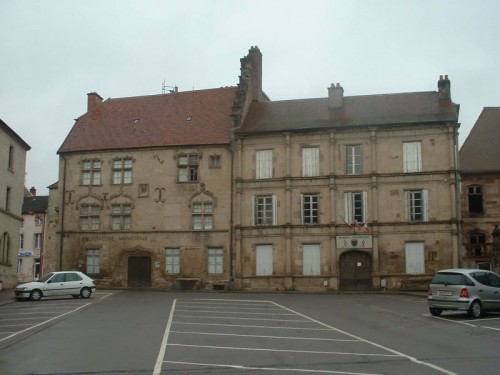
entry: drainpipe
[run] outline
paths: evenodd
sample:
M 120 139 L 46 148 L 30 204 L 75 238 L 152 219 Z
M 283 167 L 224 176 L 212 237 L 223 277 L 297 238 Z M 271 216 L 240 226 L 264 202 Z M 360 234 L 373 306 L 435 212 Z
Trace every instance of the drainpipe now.
M 455 189 L 456 199 L 457 225 L 457 230 L 458 258 L 458 264 L 459 268 L 463 268 L 462 249 L 462 227 L 461 204 L 461 189 L 460 184 L 461 184 L 459 172 L 459 157 L 458 159 L 459 151 L 459 139 L 458 128 L 459 124 L 458 123 L 454 130 L 455 134 L 455 150 L 454 154 L 455 164 Z
M 231 284 L 234 280 L 233 254 L 233 212 L 234 208 L 233 206 L 234 202 L 233 198 L 234 190 L 234 172 L 233 168 L 234 164 L 234 154 L 232 148 L 228 147 L 227 149 L 230 154 L 230 158 L 231 162 L 230 163 L 230 212 L 229 235 L 229 242 L 230 246 L 229 251 L 229 280 Z
M 60 157 L 64 160 L 63 173 L 62 189 L 61 210 L 61 224 L 60 231 L 59 254 L 59 259 L 58 270 L 62 270 L 63 243 L 64 236 L 65 202 L 66 173 L 67 161 L 64 155 L 61 154 Z

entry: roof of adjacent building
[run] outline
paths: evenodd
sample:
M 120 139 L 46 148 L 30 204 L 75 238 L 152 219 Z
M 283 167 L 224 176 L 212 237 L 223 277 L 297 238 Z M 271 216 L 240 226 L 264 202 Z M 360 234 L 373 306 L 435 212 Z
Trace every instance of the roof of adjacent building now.
M 19 135 L 2 120 L 0 118 L 0 129 L 3 129 L 5 132 L 7 134 L 12 138 L 18 142 L 26 151 L 29 151 L 31 148 Z
M 228 144 L 230 140 L 232 121 L 231 114 L 236 88 L 231 86 L 225 88 L 179 92 L 157 95 L 110 99 L 105 100 L 77 119 L 72 129 L 57 153 L 133 148 L 156 147 L 182 145 L 195 145 Z
M 500 107 L 485 107 L 481 113 L 462 146 L 459 153 L 460 158 L 459 162 L 461 173 L 483 173 L 500 172 Z
M 320 128 L 327 128 L 339 126 L 361 126 L 442 122 L 458 120 L 458 105 L 449 100 L 439 99 L 437 92 L 417 92 L 413 93 L 384 94 L 380 95 L 348 96 L 343 98 L 343 104 L 341 108 L 329 109 L 329 98 L 307 99 L 252 103 L 244 122 L 238 133 L 246 133 L 276 131 L 284 131 Z
M 31 196 L 27 197 L 24 197 L 24 199 L 22 209 L 22 214 L 35 213 L 43 213 L 47 211 L 48 203 L 48 196 Z

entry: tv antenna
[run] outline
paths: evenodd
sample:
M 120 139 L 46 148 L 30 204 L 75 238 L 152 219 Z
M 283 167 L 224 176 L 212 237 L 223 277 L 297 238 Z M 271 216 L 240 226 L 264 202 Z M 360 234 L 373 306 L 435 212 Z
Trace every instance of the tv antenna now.
M 178 87 L 176 86 L 170 86 L 166 85 L 165 80 L 163 80 L 162 87 L 162 94 L 169 93 L 177 93 L 178 91 Z

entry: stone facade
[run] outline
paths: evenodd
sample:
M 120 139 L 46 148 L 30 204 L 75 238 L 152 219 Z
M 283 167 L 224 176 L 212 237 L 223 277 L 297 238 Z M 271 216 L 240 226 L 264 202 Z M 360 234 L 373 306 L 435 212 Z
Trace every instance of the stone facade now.
M 22 222 L 21 212 L 24 194 L 24 185 L 26 158 L 26 153 L 30 150 L 30 146 L 10 128 L 7 124 L 0 120 L 0 283 L 2 288 L 9 289 L 17 286 L 17 257 L 19 233 Z

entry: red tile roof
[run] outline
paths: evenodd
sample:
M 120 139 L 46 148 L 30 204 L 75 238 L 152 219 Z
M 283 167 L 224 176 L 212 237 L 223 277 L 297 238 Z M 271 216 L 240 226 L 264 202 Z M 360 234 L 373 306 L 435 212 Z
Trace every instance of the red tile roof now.
M 500 107 L 487 107 L 484 108 L 461 148 L 459 154 L 459 167 L 462 173 L 500 173 Z
M 418 92 L 416 93 L 406 93 L 344 97 L 342 108 L 329 110 L 328 105 L 328 98 L 308 99 L 268 102 L 252 103 L 243 125 L 236 133 L 243 133 L 274 131 L 284 131 L 342 126 L 375 125 L 418 123 L 442 121 L 458 121 L 458 106 L 449 100 L 439 100 L 437 92 Z
M 78 119 L 57 153 L 133 148 L 170 146 L 177 145 L 196 145 L 229 144 L 232 123 L 231 111 L 236 89 L 235 87 L 183 92 L 149 96 L 109 99 L 99 104 Z

